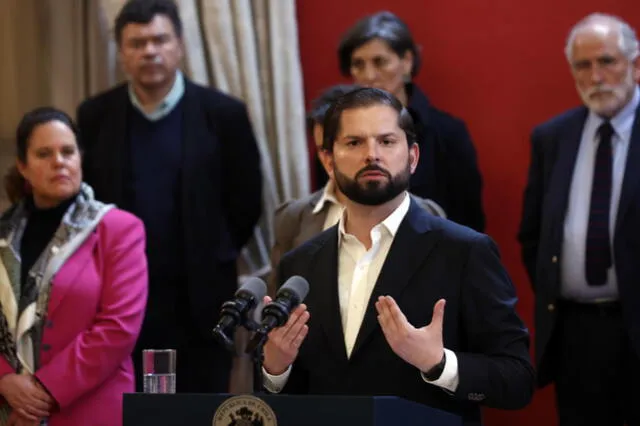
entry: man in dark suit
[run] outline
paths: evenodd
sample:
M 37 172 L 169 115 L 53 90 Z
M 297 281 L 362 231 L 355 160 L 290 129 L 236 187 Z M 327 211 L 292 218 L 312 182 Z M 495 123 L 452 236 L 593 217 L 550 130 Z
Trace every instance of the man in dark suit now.
M 337 224 L 283 257 L 277 270 L 280 284 L 297 274 L 309 280 L 310 291 L 304 305 L 298 307 L 284 326 L 271 332 L 264 349 L 264 387 L 273 392 L 312 394 L 395 395 L 461 415 L 467 424 L 480 424 L 480 404 L 513 410 L 527 405 L 533 393 L 534 375 L 528 352 L 529 333 L 514 309 L 517 299 L 513 285 L 500 261 L 497 248 L 490 238 L 453 222 L 428 214 L 407 193 L 410 177 L 418 162 L 419 153 L 411 116 L 397 99 L 384 90 L 369 88 L 352 91 L 337 100 L 326 115 L 324 130 L 324 147 L 331 157 L 329 173 L 346 198 L 345 213 Z
M 539 387 L 555 382 L 559 419 L 562 426 L 606 425 L 611 426 L 640 425 L 640 387 L 640 288 L 637 283 L 640 272 L 640 187 L 640 118 L 638 112 L 640 97 L 637 82 L 640 77 L 640 63 L 637 37 L 629 25 L 615 17 L 594 13 L 576 24 L 567 40 L 566 53 L 577 88 L 585 106 L 571 110 L 537 127 L 531 135 L 532 153 L 519 236 L 523 259 L 535 292 L 536 358 Z
M 183 54 L 182 27 L 176 5 L 170 0 L 131 0 L 124 5 L 116 19 L 115 30 L 122 65 L 130 78 L 129 82 L 83 102 L 78 109 L 78 122 L 84 147 L 84 177 L 102 201 L 113 202 L 137 215 L 145 222 L 150 281 L 149 298 L 145 320 L 134 356 L 138 378 L 141 379 L 141 350 L 148 348 L 177 348 L 177 391 L 182 392 L 226 392 L 228 387 L 231 358 L 213 339 L 211 331 L 216 322 L 221 304 L 232 296 L 237 287 L 236 259 L 239 251 L 251 236 L 261 211 L 261 178 L 259 154 L 245 107 L 241 102 L 214 90 L 196 85 L 183 76 L 178 67 Z
M 295 248 L 325 230 L 333 226 L 337 223 L 342 212 L 345 197 L 330 178 L 322 189 L 302 198 L 286 201 L 276 209 L 274 223 L 274 246 L 271 253 L 272 274 L 269 283 L 271 295 L 275 290 L 275 271 L 282 255 Z M 324 117 L 331 104 L 341 96 L 359 87 L 354 85 L 336 85 L 325 90 L 313 103 L 312 108 L 307 117 L 307 129 L 312 133 L 316 148 L 319 165 L 324 171 L 328 166 L 329 157 L 322 147 Z M 431 214 L 442 217 L 447 217 L 444 211 L 435 201 L 413 196 L 417 203 Z

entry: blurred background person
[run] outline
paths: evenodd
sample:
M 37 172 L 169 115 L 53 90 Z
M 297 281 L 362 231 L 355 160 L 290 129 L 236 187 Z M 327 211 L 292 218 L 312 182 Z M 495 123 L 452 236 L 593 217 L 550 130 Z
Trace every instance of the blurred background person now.
M 95 199 L 91 187 L 82 182 L 81 156 L 75 125 L 67 114 L 52 108 L 38 108 L 24 115 L 17 129 L 17 173 L 13 170 L 5 181 L 8 193 L 14 197 L 14 204 L 0 219 L 0 393 L 4 398 L 0 411 L 0 425 L 38 425 L 44 417 L 49 426 L 122 425 L 122 393 L 134 392 L 134 372 L 131 356 L 143 319 L 147 294 L 147 271 L 143 222 L 132 215 Z
M 476 151 L 464 121 L 434 107 L 426 96 L 412 81 L 420 69 L 421 55 L 408 27 L 399 17 L 390 12 L 380 12 L 361 19 L 344 34 L 337 51 L 341 73 L 360 85 L 386 90 L 396 96 L 410 112 L 416 125 L 421 156 L 417 169 L 411 178 L 410 192 L 420 197 L 431 199 L 440 205 L 451 220 L 481 232 L 485 230 L 485 217 L 482 204 L 482 179 L 478 168 Z
M 85 147 L 84 169 L 87 182 L 93 186 L 99 198 L 116 204 L 140 217 L 145 222 L 150 279 L 148 308 L 134 358 L 138 368 L 142 361 L 141 350 L 164 348 L 177 350 L 176 381 L 177 392 L 215 393 L 228 391 L 232 359 L 230 354 L 214 340 L 211 332 L 217 321 L 222 303 L 232 297 L 238 286 L 236 260 L 241 249 L 250 239 L 261 213 L 262 199 L 262 182 L 260 158 L 245 104 L 216 90 L 195 84 L 183 75 L 179 68 L 184 52 L 181 22 L 176 4 L 170 0 L 129 0 L 119 12 L 114 25 L 120 61 L 130 81 L 82 102 L 78 109 L 78 124 Z M 142 377 L 138 376 L 138 390 L 142 390 Z

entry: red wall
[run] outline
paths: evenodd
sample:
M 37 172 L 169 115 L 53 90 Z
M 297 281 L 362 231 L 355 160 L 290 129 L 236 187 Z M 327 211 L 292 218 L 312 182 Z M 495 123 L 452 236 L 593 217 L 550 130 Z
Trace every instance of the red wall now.
M 416 81 L 428 94 L 435 105 L 465 119 L 475 142 L 484 179 L 484 202 L 488 226 L 487 231 L 499 244 L 504 261 L 517 288 L 520 298 L 519 311 L 528 325 L 532 327 L 532 295 L 520 258 L 516 236 L 521 210 L 521 202 L 529 159 L 529 134 L 533 126 L 579 102 L 563 52 L 565 37 L 571 25 L 585 15 L 596 11 L 620 15 L 640 30 L 640 0 L 540 0 L 533 2 L 506 0 L 299 0 L 298 7 L 300 46 L 307 104 L 325 87 L 341 81 L 335 50 L 342 32 L 363 15 L 386 9 L 397 14 L 407 22 L 417 43 L 422 45 L 423 67 Z M 490 426 L 533 425 L 556 425 L 552 390 L 548 388 L 538 393 L 529 407 L 517 412 L 487 410 L 486 424 Z

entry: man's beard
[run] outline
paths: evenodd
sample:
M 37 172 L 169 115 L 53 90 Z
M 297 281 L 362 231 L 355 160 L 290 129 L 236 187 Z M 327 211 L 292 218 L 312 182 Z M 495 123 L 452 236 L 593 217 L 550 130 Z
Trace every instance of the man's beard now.
M 352 201 L 359 204 L 373 206 L 381 205 L 395 198 L 404 191 L 408 190 L 411 174 L 410 164 L 408 162 L 405 169 L 397 175 L 393 176 L 386 170 L 376 165 L 369 165 L 360 170 L 353 179 L 340 172 L 334 162 L 334 173 L 336 185 L 345 196 Z M 364 183 L 359 183 L 358 180 L 362 174 L 374 171 L 382 173 L 388 178 L 385 180 L 370 180 Z
M 583 101 L 589 109 L 593 110 L 597 114 L 606 117 L 612 117 L 622 109 L 632 96 L 636 83 L 633 78 L 633 70 L 630 66 L 623 81 L 618 84 L 613 85 L 609 84 L 604 84 L 584 90 L 577 89 Z M 594 97 L 596 94 L 608 95 L 605 99 Z

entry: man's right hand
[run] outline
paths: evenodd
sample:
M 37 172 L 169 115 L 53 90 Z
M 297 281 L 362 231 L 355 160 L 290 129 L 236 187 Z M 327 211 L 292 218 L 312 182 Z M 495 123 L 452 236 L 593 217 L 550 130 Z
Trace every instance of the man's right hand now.
M 34 380 L 30 375 L 26 375 L 11 373 L 0 378 L 0 393 L 7 401 L 12 408 L 22 417 L 26 419 L 35 421 L 41 418 L 48 417 L 54 401 L 48 393 L 37 385 Z
M 301 304 L 291 313 L 288 320 L 283 326 L 273 329 L 268 335 L 268 339 L 264 347 L 264 359 L 263 366 L 268 373 L 275 376 L 283 374 L 296 358 L 300 347 L 308 332 L 308 322 L 310 315 L 305 304 Z M 265 305 L 271 302 L 270 296 L 265 296 L 264 303 Z

